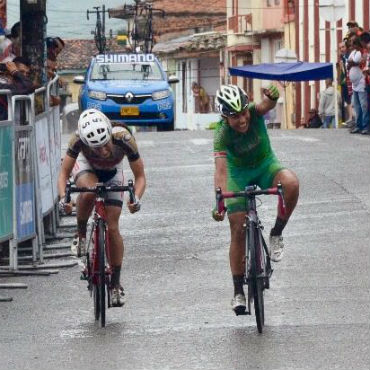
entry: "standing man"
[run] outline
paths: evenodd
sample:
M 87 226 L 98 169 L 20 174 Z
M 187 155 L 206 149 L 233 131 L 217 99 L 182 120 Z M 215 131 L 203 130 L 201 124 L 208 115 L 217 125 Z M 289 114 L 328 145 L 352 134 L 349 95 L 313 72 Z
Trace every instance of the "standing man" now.
M 248 95 L 236 85 L 222 85 L 216 94 L 216 102 L 222 117 L 215 129 L 214 140 L 215 171 L 214 182 L 215 188 L 220 187 L 222 191 L 243 191 L 246 186 L 255 184 L 262 188 L 274 187 L 280 182 L 283 187 L 286 206 L 285 215 L 278 209 L 275 225 L 271 230 L 269 240 L 269 253 L 272 261 L 278 262 L 282 259 L 284 247 L 282 233 L 297 203 L 299 192 L 299 184 L 297 176 L 290 170 L 283 167 L 280 163 L 272 149 L 263 117 L 269 110 L 275 107 L 279 94 L 278 89 L 272 85 L 264 91 L 265 97 L 260 104 L 249 103 Z M 230 225 L 231 238 L 230 251 L 230 264 L 234 286 L 234 297 L 231 302 L 232 308 L 236 314 L 244 313 L 246 306 L 246 301 L 243 288 L 245 268 L 244 264 L 245 254 L 245 200 L 240 198 L 226 200 L 227 211 Z M 224 214 L 219 214 L 215 209 L 212 217 L 217 221 L 224 220 Z
M 112 133 L 112 126 L 110 120 L 100 111 L 93 109 L 88 109 L 81 113 L 78 123 L 78 131 L 71 137 L 68 149 L 63 161 L 58 180 L 58 191 L 60 200 L 59 207 L 69 213 L 72 208 L 71 204 L 64 204 L 66 182 L 72 172 L 77 187 L 95 187 L 99 181 L 107 185 L 123 185 L 123 171 L 122 162 L 126 155 L 135 179 L 135 194 L 137 202 L 133 204 L 127 203 L 130 212 L 134 213 L 140 210 L 140 200 L 145 191 L 146 181 L 143 162 L 139 154 L 135 139 L 127 128 L 121 127 L 120 131 Z M 123 241 L 119 229 L 119 218 L 121 213 L 123 201 L 123 193 L 112 192 L 107 195 L 105 200 L 109 239 L 110 254 L 111 260 L 109 261 L 113 271 L 111 282 L 113 306 L 122 306 L 124 293 L 120 281 L 120 275 L 124 249 Z M 91 193 L 80 193 L 77 199 L 77 224 L 78 232 L 75 245 L 82 255 L 86 254 L 86 232 L 88 220 L 94 206 L 95 194 Z M 72 250 L 75 254 L 77 250 Z

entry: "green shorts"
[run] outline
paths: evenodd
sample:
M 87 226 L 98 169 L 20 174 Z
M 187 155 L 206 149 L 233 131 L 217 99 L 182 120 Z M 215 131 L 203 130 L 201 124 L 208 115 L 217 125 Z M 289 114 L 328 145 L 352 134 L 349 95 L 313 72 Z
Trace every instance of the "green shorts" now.
M 284 168 L 276 157 L 266 159 L 259 167 L 251 168 L 228 167 L 228 173 L 227 190 L 232 192 L 243 191 L 247 185 L 258 185 L 261 189 L 265 189 L 271 187 L 276 174 Z M 240 197 L 238 198 L 226 199 L 227 212 L 230 214 L 237 212 L 246 212 L 246 202 L 245 198 Z

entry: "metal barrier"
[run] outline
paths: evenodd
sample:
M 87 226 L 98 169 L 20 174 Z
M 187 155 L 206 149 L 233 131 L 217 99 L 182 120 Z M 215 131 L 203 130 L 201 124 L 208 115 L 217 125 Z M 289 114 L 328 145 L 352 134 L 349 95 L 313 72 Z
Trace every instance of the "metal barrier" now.
M 31 109 L 32 99 L 29 95 L 20 95 L 11 97 L 12 105 L 12 110 L 14 137 L 13 141 L 14 145 L 13 167 L 14 169 L 13 186 L 15 199 L 13 208 L 14 228 L 13 238 L 9 242 L 9 256 L 10 268 L 15 271 L 18 267 L 18 262 L 17 260 L 19 243 L 31 239 L 32 243 L 32 261 L 36 263 L 37 257 L 37 244 L 36 222 L 37 222 L 37 230 L 39 234 L 43 232 L 42 226 L 42 221 L 37 216 L 36 206 L 37 172 L 37 165 L 34 159 L 34 137 L 32 107 Z M 22 112 L 22 114 L 15 114 L 15 112 Z
M 56 235 L 57 227 L 59 223 L 57 183 L 61 160 L 61 136 L 59 106 L 50 108 L 50 96 L 52 89 L 57 90 L 58 75 L 47 86 L 36 90 L 34 94 L 11 96 L 10 90 L 0 90 L 0 95 L 7 95 L 8 109 L 8 119 L 0 122 L 0 243 L 9 242 L 9 270 L 18 270 L 18 244 L 27 241 L 32 245 L 32 264 L 43 262 L 43 251 L 45 243 L 45 233 Z

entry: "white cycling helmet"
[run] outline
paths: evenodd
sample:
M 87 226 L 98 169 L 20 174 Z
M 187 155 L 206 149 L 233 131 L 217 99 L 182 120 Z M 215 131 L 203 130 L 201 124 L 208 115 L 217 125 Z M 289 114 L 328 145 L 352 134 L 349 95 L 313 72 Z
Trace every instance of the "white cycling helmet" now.
M 216 96 L 216 101 L 218 108 L 220 112 L 223 116 L 231 116 L 237 114 L 241 112 L 248 106 L 249 100 L 247 95 L 244 90 L 235 85 L 222 85 L 218 91 L 217 89 Z
M 101 111 L 94 109 L 87 109 L 81 113 L 78 123 L 78 132 L 81 139 L 83 143 L 90 147 L 99 147 L 104 145 L 110 140 L 112 133 L 112 126 L 110 121 Z

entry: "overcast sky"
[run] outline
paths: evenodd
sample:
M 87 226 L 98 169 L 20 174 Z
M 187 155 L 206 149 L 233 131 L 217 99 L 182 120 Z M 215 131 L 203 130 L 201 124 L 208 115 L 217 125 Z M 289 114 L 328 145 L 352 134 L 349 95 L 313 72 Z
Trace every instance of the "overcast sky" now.
M 59 36 L 66 39 L 93 39 L 91 32 L 95 27 L 96 16 L 91 15 L 88 21 L 86 17 L 86 9 L 92 10 L 94 6 L 106 5 L 106 9 L 122 6 L 126 3 L 131 3 L 131 0 L 108 0 L 104 1 L 100 0 L 47 0 L 47 15 L 48 19 L 47 30 L 47 34 L 51 36 Z M 20 16 L 19 9 L 20 0 L 7 0 L 8 28 L 18 21 Z M 124 21 L 117 19 L 110 19 L 106 15 L 106 32 L 108 33 L 110 28 L 114 31 L 124 28 Z

